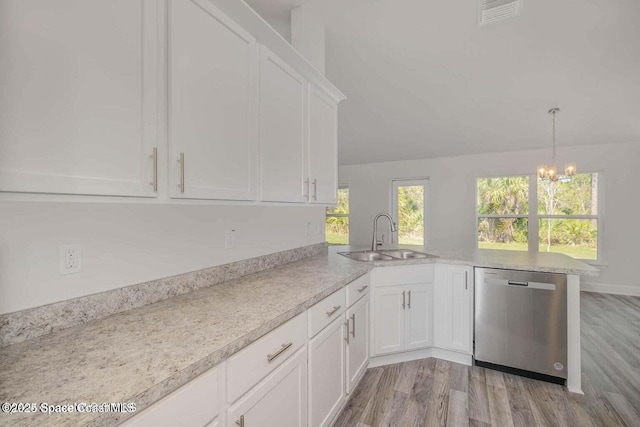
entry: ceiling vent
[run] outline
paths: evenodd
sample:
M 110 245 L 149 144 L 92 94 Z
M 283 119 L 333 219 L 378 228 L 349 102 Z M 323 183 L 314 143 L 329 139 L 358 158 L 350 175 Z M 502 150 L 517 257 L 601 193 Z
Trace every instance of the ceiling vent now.
M 479 25 L 485 25 L 511 18 L 519 15 L 522 7 L 522 0 L 479 0 L 480 4 L 480 8 Z

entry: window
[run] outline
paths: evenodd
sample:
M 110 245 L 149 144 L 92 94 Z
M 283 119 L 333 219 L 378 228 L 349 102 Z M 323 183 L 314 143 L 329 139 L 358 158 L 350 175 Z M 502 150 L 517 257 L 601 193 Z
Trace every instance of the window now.
M 598 241 L 598 231 L 601 227 L 598 206 L 598 193 L 599 173 L 575 175 L 569 182 L 552 182 L 540 180 L 533 176 L 523 176 L 488 178 L 477 178 L 477 248 L 494 249 L 521 250 L 562 253 L 578 259 L 591 260 L 599 260 Z
M 326 218 L 326 241 L 330 244 L 340 244 L 349 245 L 349 189 L 346 187 L 339 187 L 337 195 L 337 204 L 335 208 L 331 207 L 327 207 Z
M 568 182 L 546 182 L 538 179 L 537 192 L 537 206 L 539 225 L 539 251 L 564 253 L 575 258 L 590 260 L 598 260 L 598 174 L 577 174 Z
M 425 209 L 427 197 L 428 180 L 424 179 L 416 180 L 392 180 L 392 206 L 393 218 L 397 221 L 398 231 L 398 243 L 412 245 L 425 245 Z
M 514 177 L 483 178 L 477 179 L 477 211 L 478 247 L 489 249 L 524 250 L 528 250 L 529 220 L 528 216 L 529 210 L 529 176 L 516 176 Z

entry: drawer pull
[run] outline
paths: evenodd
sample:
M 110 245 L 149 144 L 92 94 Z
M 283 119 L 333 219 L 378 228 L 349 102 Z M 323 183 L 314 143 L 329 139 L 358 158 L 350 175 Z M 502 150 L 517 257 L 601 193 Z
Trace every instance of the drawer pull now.
M 408 294 L 408 303 L 407 305 L 408 309 L 411 309 L 411 292 L 409 289 Z
M 158 191 L 158 151 L 157 147 L 153 147 L 153 152 L 150 156 L 150 157 L 153 161 L 153 179 L 151 183 L 149 184 L 153 187 L 153 191 L 156 192 Z
M 235 423 L 241 427 L 244 427 L 244 417 L 245 416 L 241 415 L 239 421 L 238 419 Z
M 341 308 L 341 305 L 337 305 L 339 306 L 334 306 L 332 310 L 326 312 L 327 316 L 331 316 L 332 315 L 336 312 Z
M 184 193 L 185 191 L 185 157 L 183 152 L 181 152 L 178 160 L 177 161 L 180 165 L 180 184 L 179 182 L 178 186 L 180 189 L 180 193 Z
M 270 362 L 276 358 L 281 354 L 292 346 L 293 342 L 288 342 L 290 343 L 282 344 L 282 346 L 279 350 L 272 354 L 268 354 L 267 357 L 268 362 Z
M 344 325 L 346 328 L 346 332 L 344 340 L 346 341 L 347 345 L 348 345 L 350 341 L 349 340 L 349 319 L 347 319 L 347 320 L 344 324 Z
M 352 314 L 351 319 L 352 320 L 351 329 L 352 337 L 355 338 L 355 330 L 356 326 L 355 319 L 355 314 L 356 313 Z
M 368 285 L 365 285 L 360 288 L 356 290 L 360 293 L 363 292 L 367 287 L 368 289 Z

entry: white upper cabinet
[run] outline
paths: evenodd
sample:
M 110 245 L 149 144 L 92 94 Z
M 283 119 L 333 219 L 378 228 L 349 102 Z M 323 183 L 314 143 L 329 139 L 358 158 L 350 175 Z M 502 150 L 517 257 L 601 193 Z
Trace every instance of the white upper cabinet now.
M 303 77 L 282 61 L 266 48 L 261 46 L 260 77 L 260 152 L 260 199 L 266 201 L 303 202 L 307 201 L 305 180 L 307 176 L 305 133 L 306 127 L 306 100 L 307 84 Z
M 309 172 L 310 186 L 309 199 L 311 203 L 328 204 L 335 204 L 337 199 L 337 163 L 337 103 L 314 86 L 309 85 Z
M 0 7 L 0 191 L 72 194 L 133 196 L 154 196 L 154 160 L 151 156 L 157 146 L 158 26 L 158 3 L 154 0 L 56 0 L 2 0 Z
M 169 171 L 172 197 L 204 199 L 255 200 L 256 196 L 257 110 L 257 87 L 258 51 L 255 39 L 205 0 L 172 0 L 169 4 L 168 54 L 169 88 L 168 126 L 171 158 Z

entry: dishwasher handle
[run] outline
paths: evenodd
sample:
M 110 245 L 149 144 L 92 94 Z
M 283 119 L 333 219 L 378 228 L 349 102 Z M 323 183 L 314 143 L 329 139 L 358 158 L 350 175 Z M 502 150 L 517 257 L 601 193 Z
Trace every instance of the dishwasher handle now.
M 522 286 L 525 287 L 529 286 L 529 282 L 519 281 L 507 280 L 508 285 L 518 286 Z

